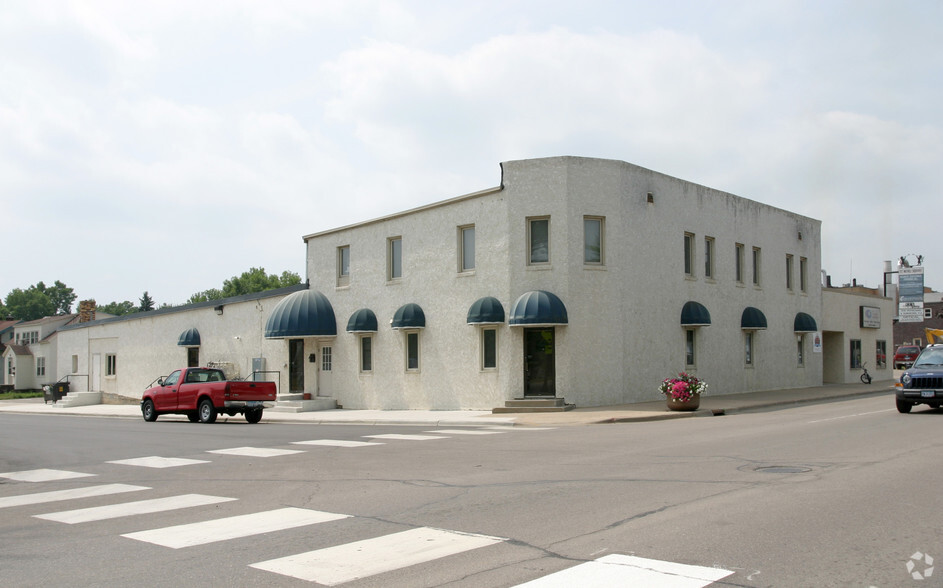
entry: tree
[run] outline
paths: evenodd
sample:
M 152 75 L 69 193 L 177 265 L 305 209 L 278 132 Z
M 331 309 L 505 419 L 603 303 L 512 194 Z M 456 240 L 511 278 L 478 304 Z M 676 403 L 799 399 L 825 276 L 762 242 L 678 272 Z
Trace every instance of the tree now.
M 139 310 L 143 312 L 153 310 L 155 303 L 146 290 L 140 300 L 139 298 L 140 303 Z
M 130 301 L 124 301 L 120 302 L 114 301 L 113 302 L 96 307 L 98 312 L 119 316 L 138 312 L 138 308 Z
M 52 288 L 46 288 L 45 292 L 50 299 L 54 306 L 56 314 L 71 314 L 72 310 L 72 305 L 77 297 L 72 288 L 66 286 L 63 282 L 56 280 Z
M 15 287 L 8 295 L 6 299 L 7 310 L 13 318 L 27 321 L 34 320 L 55 314 L 56 307 L 46 292 L 46 286 L 40 282 L 24 290 Z
M 300 284 L 302 279 L 296 272 L 285 271 L 279 276 L 275 274 L 266 274 L 264 268 L 253 268 L 239 275 L 224 281 L 222 290 L 212 289 L 197 293 L 191 296 L 191 302 L 204 301 L 203 295 L 206 301 L 259 292 Z
M 185 304 L 191 304 L 213 300 L 217 300 L 224 297 L 221 290 L 213 288 L 207 290 L 195 293 L 187 300 Z

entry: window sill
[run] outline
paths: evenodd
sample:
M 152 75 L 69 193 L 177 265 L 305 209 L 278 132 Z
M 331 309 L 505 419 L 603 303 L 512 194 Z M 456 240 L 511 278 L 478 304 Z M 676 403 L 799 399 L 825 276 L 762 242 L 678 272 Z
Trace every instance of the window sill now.
M 607 265 L 599 264 L 584 264 L 583 269 L 589 271 L 608 271 Z
M 541 264 L 539 265 L 527 265 L 526 268 L 527 271 L 547 271 L 552 270 L 552 264 Z
M 474 269 L 471 270 L 461 271 L 456 274 L 456 277 L 461 278 L 467 277 L 471 277 L 475 276 L 476 273 Z

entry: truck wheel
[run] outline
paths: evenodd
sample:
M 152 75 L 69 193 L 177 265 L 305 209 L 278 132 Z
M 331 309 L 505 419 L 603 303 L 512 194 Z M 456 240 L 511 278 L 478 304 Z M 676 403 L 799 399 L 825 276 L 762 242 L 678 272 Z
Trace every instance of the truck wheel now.
M 196 412 L 192 412 L 192 411 L 187 413 L 187 417 L 189 421 L 189 422 L 194 423 L 199 422 L 199 414 Z
M 903 413 L 910 413 L 913 406 L 913 404 L 907 401 L 898 400 L 896 400 L 896 404 L 898 412 Z
M 263 413 L 263 409 L 254 409 L 252 410 L 246 410 L 245 415 L 246 421 L 251 424 L 254 424 L 260 422 Z
M 158 416 L 152 401 L 148 399 L 142 405 L 142 413 L 143 417 L 146 422 L 153 422 L 157 420 Z
M 215 422 L 217 417 L 217 412 L 211 400 L 205 398 L 200 403 L 198 409 L 199 421 L 202 423 L 210 424 Z

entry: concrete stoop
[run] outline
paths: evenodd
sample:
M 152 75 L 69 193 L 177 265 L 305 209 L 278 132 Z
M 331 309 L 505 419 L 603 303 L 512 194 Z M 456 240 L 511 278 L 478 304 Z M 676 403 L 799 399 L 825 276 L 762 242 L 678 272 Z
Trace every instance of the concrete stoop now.
M 527 413 L 550 412 L 562 412 L 572 410 L 576 406 L 572 404 L 566 404 L 564 398 L 520 398 L 522 399 L 507 400 L 504 407 L 497 407 L 492 410 L 493 414 Z
M 337 408 L 337 403 L 334 398 L 326 397 L 315 397 L 305 401 L 302 394 L 287 394 L 278 396 L 275 406 L 265 410 L 276 412 L 289 412 L 293 413 L 315 411 L 332 410 Z
M 93 405 L 97 405 L 102 403 L 102 392 L 80 391 L 82 392 L 69 392 L 55 403 L 55 407 L 64 408 Z

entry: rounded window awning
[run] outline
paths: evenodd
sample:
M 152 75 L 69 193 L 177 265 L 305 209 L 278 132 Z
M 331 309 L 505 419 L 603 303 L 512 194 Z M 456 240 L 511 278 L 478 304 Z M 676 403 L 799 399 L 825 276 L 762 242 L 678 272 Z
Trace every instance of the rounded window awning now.
M 378 322 L 375 313 L 371 310 L 367 308 L 356 310 L 351 316 L 347 325 L 346 331 L 350 333 L 367 332 L 378 332 Z
M 764 313 L 755 307 L 746 307 L 743 312 L 741 318 L 741 329 L 746 330 L 763 330 L 767 329 L 767 320 Z
M 336 336 L 337 332 L 335 315 L 331 304 L 323 294 L 314 290 L 302 290 L 289 295 L 276 305 L 266 323 L 264 337 L 269 338 L 308 337 L 315 336 Z
M 505 319 L 505 312 L 503 307 L 498 299 L 489 296 L 481 298 L 474 302 L 469 309 L 467 317 L 467 324 L 491 324 L 504 323 Z
M 568 324 L 568 317 L 566 308 L 561 299 L 551 292 L 539 290 L 524 293 L 513 304 L 510 313 L 509 322 L 510 326 L 543 326 L 564 325 Z
M 794 331 L 798 333 L 808 333 L 818 331 L 815 319 L 807 313 L 800 312 L 796 314 L 794 322 Z
M 695 301 L 689 301 L 684 304 L 681 315 L 681 327 L 688 327 L 711 326 L 711 321 L 710 314 L 705 306 Z
M 190 328 L 180 334 L 177 342 L 178 346 L 196 347 L 201 345 L 201 339 L 199 331 L 195 328 Z
M 409 303 L 402 306 L 395 312 L 390 326 L 394 329 L 425 328 L 425 318 L 424 313 L 419 305 L 414 303 Z

